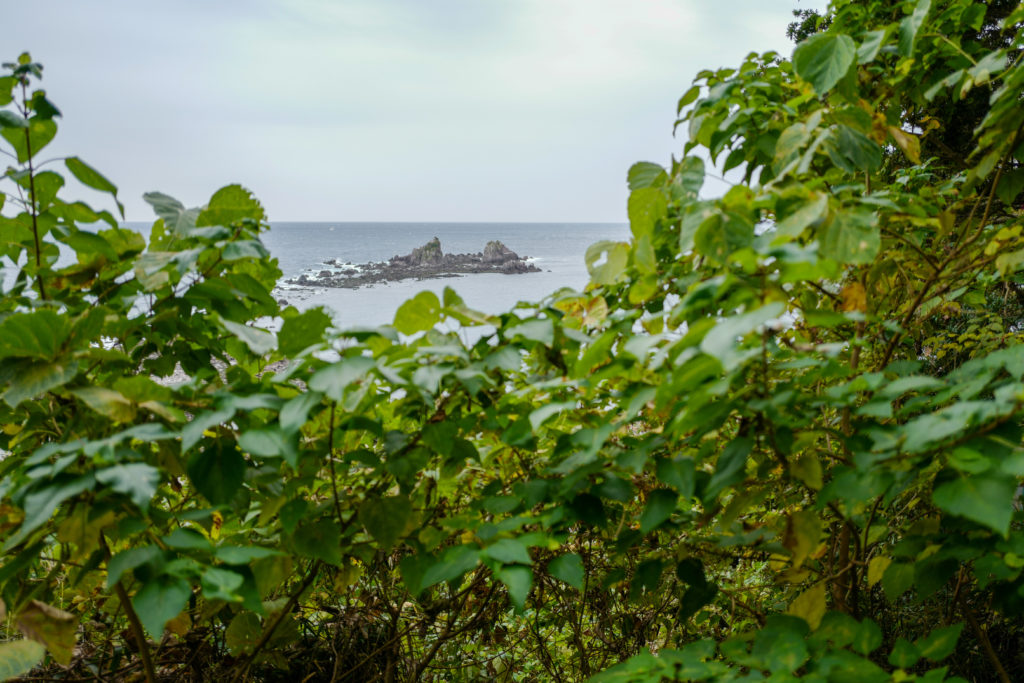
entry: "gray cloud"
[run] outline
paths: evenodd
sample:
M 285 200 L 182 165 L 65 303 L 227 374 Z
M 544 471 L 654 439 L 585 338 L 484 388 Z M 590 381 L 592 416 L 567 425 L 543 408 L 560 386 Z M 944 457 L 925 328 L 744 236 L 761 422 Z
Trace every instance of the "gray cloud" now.
M 65 113 L 57 154 L 79 153 L 119 183 L 132 220 L 150 219 L 140 193 L 155 188 L 199 204 L 221 185 L 240 181 L 256 191 L 276 220 L 508 220 L 623 221 L 626 168 L 637 159 L 665 162 L 683 146 L 670 135 L 675 103 L 699 69 L 736 64 L 748 51 L 792 51 L 784 34 L 792 5 L 788 1 L 608 0 L 274 0 L 157 3 L 36 0 L 7 6 L 0 38 L 11 54 L 25 48 L 46 65 L 45 87 Z

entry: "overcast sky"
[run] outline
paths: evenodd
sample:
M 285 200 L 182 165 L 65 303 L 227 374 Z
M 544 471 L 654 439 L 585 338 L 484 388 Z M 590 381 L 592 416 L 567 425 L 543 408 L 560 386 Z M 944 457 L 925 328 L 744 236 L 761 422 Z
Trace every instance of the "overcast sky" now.
M 140 194 L 157 189 L 196 206 L 225 183 L 240 182 L 258 194 L 273 220 L 372 221 L 625 221 L 627 167 L 637 159 L 666 163 L 683 145 L 671 136 L 676 103 L 699 69 L 735 65 L 750 51 L 793 51 L 784 33 L 793 7 L 821 7 L 821 0 L 647 0 L 176 0 L 158 3 L 135 0 L 4 0 L 0 40 L 3 62 L 28 49 L 45 67 L 43 86 L 64 115 L 59 136 L 45 154 L 79 154 L 119 185 L 129 221 L 153 219 Z

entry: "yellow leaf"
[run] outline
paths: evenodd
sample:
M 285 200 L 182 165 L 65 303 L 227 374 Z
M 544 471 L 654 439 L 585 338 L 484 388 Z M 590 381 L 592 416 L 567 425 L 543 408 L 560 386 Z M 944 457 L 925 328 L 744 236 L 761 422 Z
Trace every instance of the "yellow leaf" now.
M 819 582 L 796 598 L 790 605 L 787 613 L 804 619 L 809 625 L 812 630 L 817 628 L 826 612 L 826 594 L 824 582 Z
M 788 462 L 790 474 L 813 490 L 820 490 L 823 485 L 823 476 L 821 464 L 819 458 L 815 453 L 809 451 L 804 453 L 797 458 L 791 458 Z
M 26 637 L 44 645 L 58 663 L 66 666 L 70 663 L 76 640 L 77 618 L 72 614 L 36 600 L 31 600 L 17 615 L 15 620 L 18 627 Z
M 792 568 L 799 568 L 817 546 L 821 530 L 821 521 L 813 510 L 796 511 L 789 516 L 782 544 L 792 553 Z
M 219 538 L 221 529 L 223 525 L 223 516 L 217 511 L 212 512 L 212 519 L 210 533 L 210 537 L 215 540 Z
M 896 126 L 890 126 L 888 130 L 896 143 L 904 153 L 907 158 L 915 164 L 920 163 L 920 143 L 919 139 L 916 135 L 907 132 Z
M 864 286 L 859 282 L 852 282 L 842 288 L 841 294 L 843 311 L 851 312 L 855 311 L 860 312 L 867 312 L 866 292 Z
M 881 580 L 886 570 L 893 561 L 890 557 L 879 556 L 874 558 L 869 562 L 867 574 L 867 581 L 869 586 L 874 586 Z

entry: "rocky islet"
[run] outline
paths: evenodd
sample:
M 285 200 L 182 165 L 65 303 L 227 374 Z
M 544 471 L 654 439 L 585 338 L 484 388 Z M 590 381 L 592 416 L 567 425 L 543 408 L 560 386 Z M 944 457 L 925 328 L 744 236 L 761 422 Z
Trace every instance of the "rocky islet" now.
M 435 237 L 424 245 L 416 248 L 406 255 L 396 255 L 387 261 L 358 264 L 344 263 L 335 258 L 322 262 L 325 267 L 317 273 L 306 273 L 284 281 L 289 285 L 303 287 L 357 288 L 374 284 L 409 279 L 428 279 L 446 277 L 457 277 L 464 274 L 485 273 L 520 274 L 541 271 L 538 267 L 529 262 L 528 257 L 522 257 L 497 240 L 489 241 L 482 252 L 455 254 L 447 254 L 443 252 L 439 238 Z

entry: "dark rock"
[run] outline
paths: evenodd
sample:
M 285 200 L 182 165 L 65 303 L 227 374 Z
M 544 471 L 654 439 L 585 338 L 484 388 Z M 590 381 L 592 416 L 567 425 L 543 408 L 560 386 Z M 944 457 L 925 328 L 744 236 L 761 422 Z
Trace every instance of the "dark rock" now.
M 288 306 L 289 302 L 285 299 L 284 298 L 280 298 L 277 302 L 279 306 L 284 307 Z
M 288 281 L 299 285 L 344 288 L 352 288 L 384 282 L 415 278 L 422 279 L 445 277 L 457 277 L 461 274 L 472 273 L 494 273 L 517 274 L 541 271 L 537 267 L 529 263 L 499 241 L 490 241 L 482 252 L 459 254 L 444 254 L 439 238 L 435 237 L 426 244 L 405 255 L 396 255 L 386 262 L 370 262 L 354 268 L 349 267 L 339 273 L 322 270 L 315 279 L 302 274 L 297 281 Z M 335 265 L 341 265 L 339 260 L 335 260 Z

